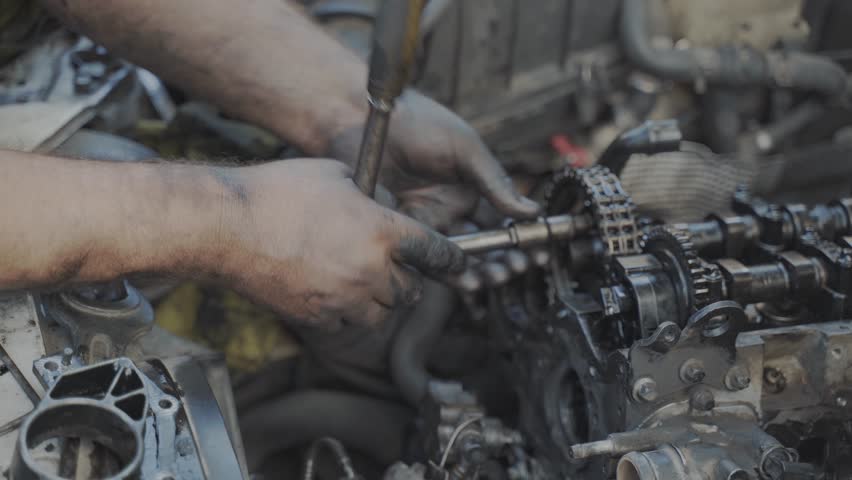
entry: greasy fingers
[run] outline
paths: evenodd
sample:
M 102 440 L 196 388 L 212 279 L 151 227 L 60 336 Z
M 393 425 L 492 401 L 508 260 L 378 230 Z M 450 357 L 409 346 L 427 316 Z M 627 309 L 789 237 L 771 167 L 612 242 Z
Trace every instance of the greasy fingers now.
M 344 165 L 327 159 L 277 161 L 245 168 L 239 172 L 244 183 L 246 200 L 227 212 L 222 237 L 227 239 L 227 259 L 210 262 L 206 274 L 214 281 L 227 280 L 232 287 L 256 301 L 274 308 L 284 319 L 331 329 L 344 324 L 374 325 L 383 321 L 396 309 L 415 303 L 422 294 L 421 276 L 415 268 L 427 272 L 450 269 L 461 262 L 461 252 L 441 236 L 411 219 L 382 206 L 362 194 L 352 182 Z
M 458 272 L 464 267 L 464 254 L 460 248 L 443 236 L 428 227 L 402 215 L 395 214 L 397 217 L 391 228 L 392 248 L 392 256 L 395 261 L 414 267 L 423 274 L 434 276 L 439 276 L 448 272 Z

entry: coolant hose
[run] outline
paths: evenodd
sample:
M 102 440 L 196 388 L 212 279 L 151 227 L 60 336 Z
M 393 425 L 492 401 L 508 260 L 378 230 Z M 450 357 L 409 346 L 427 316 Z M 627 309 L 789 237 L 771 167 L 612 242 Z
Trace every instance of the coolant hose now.
M 840 96 L 848 93 L 849 81 L 846 72 L 837 63 L 817 55 L 798 52 L 763 52 L 747 47 L 725 47 L 717 49 L 696 47 L 681 49 L 659 49 L 652 46 L 647 17 L 647 0 L 627 0 L 622 3 L 620 26 L 621 39 L 626 56 L 640 69 L 664 79 L 686 82 L 704 81 L 708 84 L 733 87 L 756 86 L 782 87 L 816 92 L 829 96 Z
M 422 300 L 410 315 L 403 322 L 395 336 L 390 354 L 391 375 L 404 397 L 412 406 L 419 407 L 426 394 L 431 377 L 426 367 L 430 347 L 438 340 L 449 317 L 455 308 L 455 297 L 449 288 L 435 281 L 428 280 L 425 282 Z
M 401 458 L 406 426 L 412 417 L 412 410 L 402 405 L 365 396 L 341 392 L 318 390 L 305 390 L 290 394 L 254 407 L 240 415 L 240 425 L 250 471 L 257 471 L 266 457 L 276 452 L 308 444 L 325 437 L 335 438 L 348 448 L 361 453 L 387 466 Z

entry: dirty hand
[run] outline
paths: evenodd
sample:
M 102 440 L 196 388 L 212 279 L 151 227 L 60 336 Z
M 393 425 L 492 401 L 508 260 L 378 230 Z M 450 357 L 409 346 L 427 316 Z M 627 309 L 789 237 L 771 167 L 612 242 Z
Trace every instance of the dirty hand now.
M 516 192 L 509 176 L 489 151 L 473 128 L 451 111 L 413 90 L 408 90 L 400 97 L 393 113 L 379 181 L 398 197 L 400 204 L 400 210 L 443 231 L 452 223 L 472 211 L 481 194 L 506 215 L 515 218 L 534 218 L 538 213 L 539 205 Z M 363 117 L 358 122 L 344 129 L 330 144 L 330 156 L 342 159 L 351 165 L 355 164 L 363 128 Z
M 453 244 L 429 228 L 403 215 L 383 207 L 363 195 L 352 182 L 350 170 L 343 164 L 332 160 L 298 159 L 237 169 L 235 184 L 241 191 L 239 204 L 227 214 L 229 227 L 223 235 L 226 255 L 221 262 L 222 276 L 242 293 L 260 302 L 271 306 L 288 318 L 320 326 L 337 326 L 344 322 L 375 324 L 385 319 L 395 307 L 414 303 L 420 298 L 422 286 L 419 272 L 437 275 L 459 269 L 463 266 L 463 253 Z

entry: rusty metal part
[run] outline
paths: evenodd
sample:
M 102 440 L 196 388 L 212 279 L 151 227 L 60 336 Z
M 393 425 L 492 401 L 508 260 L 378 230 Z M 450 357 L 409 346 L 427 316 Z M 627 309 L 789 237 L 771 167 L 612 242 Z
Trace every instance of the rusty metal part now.
M 369 113 L 365 126 L 354 177 L 355 184 L 371 198 L 374 194 L 380 168 L 392 110 L 396 99 L 402 92 L 407 82 L 419 39 L 419 26 L 424 4 L 424 0 L 385 0 L 376 22 L 371 55 L 368 82 Z
M 137 290 L 124 280 L 119 280 L 109 283 L 84 287 L 71 291 L 45 297 L 45 311 L 47 316 L 66 328 L 71 334 L 73 345 L 76 349 L 83 348 L 87 353 L 88 361 L 93 363 L 123 355 L 130 344 L 151 330 L 153 323 L 153 311 L 151 305 Z
M 374 196 L 379 173 L 390 120 L 390 115 L 393 108 L 392 104 L 369 98 L 370 108 L 364 131 L 356 168 L 352 178 L 361 191 L 370 197 Z

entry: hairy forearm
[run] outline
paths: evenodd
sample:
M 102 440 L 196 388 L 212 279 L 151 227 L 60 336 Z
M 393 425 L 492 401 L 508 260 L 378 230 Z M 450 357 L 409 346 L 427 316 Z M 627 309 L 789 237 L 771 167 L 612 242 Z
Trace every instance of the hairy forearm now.
M 209 99 L 231 114 L 270 129 L 311 154 L 318 155 L 325 153 L 331 140 L 364 117 L 366 68 L 358 58 L 320 30 L 296 8 L 282 0 L 249 0 L 238 2 L 227 0 L 42 0 L 55 14 L 73 28 L 190 92 Z
M 201 276 L 209 259 L 220 255 L 222 223 L 234 201 L 223 176 L 214 167 L 149 163 L 119 163 L 64 159 L 0 150 L 0 204 L 3 212 L 0 216 L 0 289 L 54 287 L 77 283 L 103 281 L 124 275 L 143 272 L 184 276 Z

